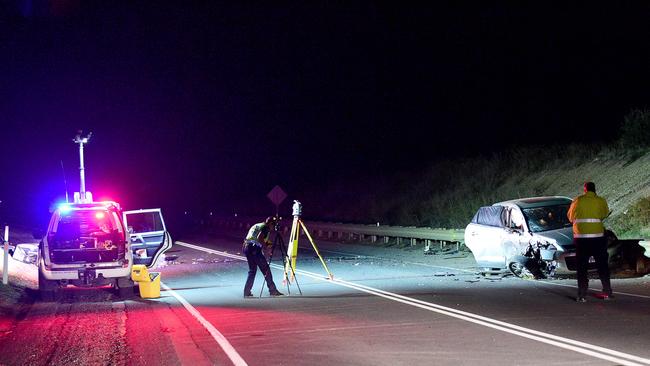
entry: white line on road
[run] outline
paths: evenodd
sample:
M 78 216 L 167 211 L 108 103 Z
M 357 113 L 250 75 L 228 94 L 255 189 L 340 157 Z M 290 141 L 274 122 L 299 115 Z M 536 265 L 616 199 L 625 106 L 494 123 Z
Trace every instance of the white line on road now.
M 637 294 L 630 293 L 617 291 L 613 291 L 614 294 L 618 295 L 622 295 L 641 298 L 650 299 L 650 296 Z M 541 281 L 537 280 L 536 282 L 537 282 L 549 285 L 559 286 L 564 287 L 577 288 L 577 286 L 575 285 L 564 284 L 556 283 L 545 281 Z M 594 289 L 590 290 L 596 291 L 598 291 Z
M 650 365 L 650 359 L 648 359 L 602 347 L 538 331 L 504 322 L 498 320 L 420 300 L 397 294 L 366 286 L 341 280 L 335 279 L 332 282 L 364 292 L 438 313 L 488 327 L 537 341 L 609 361 L 618 363 L 622 365 Z M 324 281 L 330 280 L 320 275 L 302 270 L 296 270 L 297 273 L 316 279 Z
M 434 268 L 438 268 L 461 272 L 472 273 L 478 272 L 474 270 L 468 270 L 459 268 L 442 266 L 428 264 L 424 263 L 404 261 L 396 259 L 390 258 L 385 258 L 373 256 L 365 255 L 361 255 L 362 257 L 367 258 L 382 260 L 391 261 L 420 266 Z M 542 280 L 532 280 L 536 283 L 540 283 L 550 285 L 574 288 L 578 288 L 576 285 L 572 285 L 555 283 Z M 641 298 L 650 299 L 650 296 L 630 293 L 617 291 L 612 292 L 618 295 L 622 295 Z M 359 256 L 353 253 L 342 252 L 327 250 L 321 250 L 321 252 L 328 252 L 352 256 Z M 599 290 L 591 288 L 589 289 L 597 293 Z M 304 249 L 309 249 L 307 248 L 301 248 Z
M 296 273 L 315 279 L 339 285 L 391 300 L 452 317 L 540 342 L 623 365 L 637 366 L 642 365 L 650 365 L 650 359 L 645 358 L 598 346 L 542 332 L 471 313 L 420 300 L 359 284 L 337 279 L 331 280 L 321 275 L 303 270 L 296 270 Z M 181 242 L 175 243 L 190 248 L 214 254 L 244 261 L 245 257 Z M 271 264 L 272 267 L 283 269 L 281 265 Z
M 233 363 L 235 366 L 247 366 L 247 364 L 244 360 L 224 336 L 208 321 L 185 299 L 173 290 L 163 283 L 161 283 L 161 286 L 181 303 L 208 331 L 215 340 L 221 347 Z

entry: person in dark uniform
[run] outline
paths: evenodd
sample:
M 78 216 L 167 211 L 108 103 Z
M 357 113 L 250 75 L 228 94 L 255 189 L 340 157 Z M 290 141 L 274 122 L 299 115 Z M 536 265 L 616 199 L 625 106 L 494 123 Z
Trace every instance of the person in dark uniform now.
M 264 276 L 271 296 L 284 296 L 277 289 L 272 277 L 270 269 L 266 259 L 263 253 L 263 248 L 268 248 L 273 244 L 269 239 L 272 227 L 275 225 L 276 221 L 275 217 L 269 217 L 262 223 L 258 223 L 252 226 L 249 230 L 243 245 L 243 252 L 246 256 L 249 268 L 248 275 L 244 289 L 244 297 L 253 297 L 251 290 L 254 282 L 258 266 Z

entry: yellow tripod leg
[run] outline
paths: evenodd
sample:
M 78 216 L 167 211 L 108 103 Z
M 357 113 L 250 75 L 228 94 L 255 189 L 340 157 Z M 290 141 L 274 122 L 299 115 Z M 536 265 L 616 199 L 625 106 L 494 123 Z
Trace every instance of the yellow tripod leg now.
M 294 227 L 292 224 L 289 240 L 287 246 L 287 253 L 284 253 L 285 259 L 284 278 L 283 283 L 287 283 L 288 278 L 288 274 L 291 272 L 288 270 L 288 262 L 290 259 L 290 255 L 292 248 L 294 236 Z
M 299 220 L 300 225 L 302 226 L 303 230 L 307 236 L 311 243 L 315 251 L 321 262 L 328 274 L 331 281 L 333 278 L 332 274 L 329 270 L 320 253 L 316 245 L 308 231 L 302 220 Z
M 297 257 L 299 230 L 298 219 L 294 218 L 292 226 L 291 233 L 287 250 L 287 261 L 285 267 L 285 281 L 288 277 L 290 283 L 294 280 L 294 276 Z

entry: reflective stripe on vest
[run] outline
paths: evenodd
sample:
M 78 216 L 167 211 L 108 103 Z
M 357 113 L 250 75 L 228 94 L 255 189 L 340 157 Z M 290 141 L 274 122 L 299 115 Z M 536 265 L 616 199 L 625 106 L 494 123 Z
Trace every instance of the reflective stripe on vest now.
M 574 233 L 574 237 L 577 238 L 592 238 L 603 237 L 604 235 L 604 233 L 588 234 L 580 234 Z
M 599 223 L 603 221 L 599 219 L 590 218 L 587 218 L 583 219 L 575 219 L 575 223 Z

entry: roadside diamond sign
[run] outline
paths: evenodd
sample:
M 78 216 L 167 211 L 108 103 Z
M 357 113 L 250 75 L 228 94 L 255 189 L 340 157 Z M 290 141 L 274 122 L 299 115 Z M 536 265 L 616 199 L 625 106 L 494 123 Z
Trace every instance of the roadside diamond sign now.
M 280 186 L 276 185 L 267 195 L 267 196 L 270 200 L 276 207 L 276 216 L 278 213 L 278 208 L 281 203 L 286 199 L 287 195 L 282 189 Z

